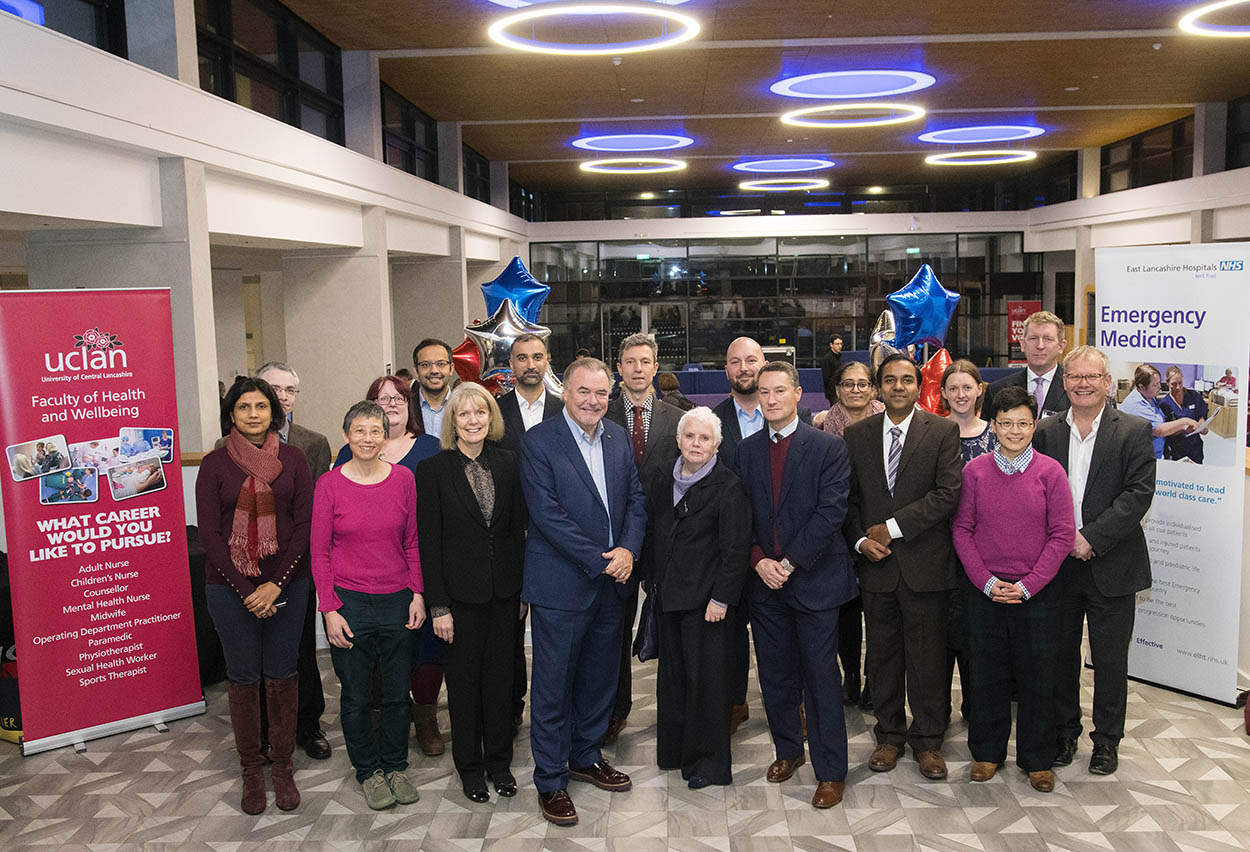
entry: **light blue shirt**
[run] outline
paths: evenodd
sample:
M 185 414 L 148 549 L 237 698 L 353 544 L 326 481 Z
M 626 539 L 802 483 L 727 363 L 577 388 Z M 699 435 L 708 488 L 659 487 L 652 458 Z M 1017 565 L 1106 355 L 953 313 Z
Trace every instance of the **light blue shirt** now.
M 734 404 L 742 439 L 744 439 L 764 428 L 765 424 L 761 408 L 757 406 L 753 414 L 748 414 L 735 399 Z
M 1138 389 L 1134 388 L 1124 399 L 1120 405 L 1120 409 L 1127 412 L 1143 418 L 1150 422 L 1152 430 L 1166 422 L 1166 417 L 1156 400 L 1148 400 L 1143 397 Z M 1164 436 L 1156 436 L 1152 435 L 1152 441 L 1155 459 L 1162 459 L 1165 441 Z
M 426 434 L 440 439 L 446 398 L 444 396 L 444 405 L 438 409 L 434 409 L 425 398 L 423 393 L 418 392 L 421 401 L 420 406 L 423 425 Z
M 594 482 L 608 518 L 608 532 L 609 538 L 608 549 L 614 548 L 614 541 L 606 479 L 605 462 L 602 441 L 604 430 L 602 422 L 597 423 L 593 436 L 588 436 L 581 426 L 574 421 L 566 409 L 562 409 L 562 415 L 570 429 L 579 450 Z

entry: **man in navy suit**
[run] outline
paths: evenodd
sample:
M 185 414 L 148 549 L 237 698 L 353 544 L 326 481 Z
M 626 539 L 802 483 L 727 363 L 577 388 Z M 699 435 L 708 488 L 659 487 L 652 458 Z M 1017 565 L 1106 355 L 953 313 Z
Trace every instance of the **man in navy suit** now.
M 761 410 L 768 425 L 741 442 L 736 453 L 737 466 L 753 509 L 754 531 L 748 592 L 763 700 L 777 758 L 766 771 L 769 782 L 785 782 L 805 760 L 799 710 L 800 694 L 806 710 L 808 744 L 818 785 L 811 804 L 828 809 L 841 801 L 847 772 L 847 740 L 837 660 L 838 607 L 858 594 L 847 545 L 840 533 L 845 518 L 850 484 L 850 463 L 844 441 L 801 422 L 797 412 L 802 392 L 796 368 L 786 362 L 771 362 L 760 368 L 757 381 Z
M 1063 380 L 1064 369 L 1060 364 L 1060 357 L 1066 344 L 1064 325 L 1059 317 L 1047 310 L 1031 313 L 1024 321 L 1021 345 L 1028 367 L 1006 375 L 989 385 L 984 395 L 981 417 L 992 423 L 997 413 L 996 397 L 999 391 L 1008 386 L 1024 387 L 1037 401 L 1039 422 L 1044 416 L 1066 410 L 1070 405 Z
M 570 777 L 612 792 L 629 790 L 632 780 L 603 761 L 599 746 L 607 730 L 618 677 L 622 599 L 630 592 L 633 564 L 642 547 L 646 520 L 645 499 L 635 469 L 629 436 L 616 424 L 605 420 L 612 382 L 612 371 L 599 359 L 578 358 L 564 374 L 563 416 L 539 423 L 527 432 L 522 443 L 522 478 L 530 515 L 522 599 L 530 605 L 533 652 L 531 695 L 531 746 L 542 815 L 556 825 L 573 825 L 578 815 L 566 789 Z

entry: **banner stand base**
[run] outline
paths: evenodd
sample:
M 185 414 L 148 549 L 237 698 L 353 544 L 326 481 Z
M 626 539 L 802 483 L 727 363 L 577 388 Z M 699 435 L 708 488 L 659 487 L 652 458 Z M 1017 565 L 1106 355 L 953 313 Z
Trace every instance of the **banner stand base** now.
M 202 699 L 195 702 L 177 707 L 120 720 L 88 728 L 33 740 L 23 739 L 20 745 L 22 756 L 28 756 L 41 752 L 72 745 L 78 753 L 86 750 L 86 741 L 152 726 L 163 732 L 169 732 L 164 723 L 205 713 L 207 703 Z

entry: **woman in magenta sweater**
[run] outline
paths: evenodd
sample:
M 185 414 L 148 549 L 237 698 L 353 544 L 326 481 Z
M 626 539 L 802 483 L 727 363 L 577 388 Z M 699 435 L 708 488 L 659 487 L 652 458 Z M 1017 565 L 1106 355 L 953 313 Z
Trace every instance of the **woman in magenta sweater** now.
M 407 766 L 407 736 L 408 632 L 419 628 L 425 618 L 416 518 L 416 484 L 410 472 L 379 458 L 388 430 L 386 414 L 376 402 L 362 401 L 350 407 L 343 421 L 343 435 L 353 455 L 350 460 L 319 478 L 314 499 L 311 545 L 312 571 L 336 673 L 341 683 L 340 715 L 347 750 L 369 807 L 377 810 L 417 801 L 419 795 L 403 773 Z M 368 714 L 372 673 L 376 668 L 381 685 L 381 723 L 376 737 Z
M 1012 680 L 1018 689 L 1017 764 L 1029 774 L 1030 785 L 1040 792 L 1052 792 L 1055 745 L 1053 698 L 1055 675 L 1054 640 L 1061 590 L 1050 584 L 1075 540 L 1074 513 L 1066 472 L 1057 461 L 1032 451 L 1031 442 L 1036 424 L 1036 401 L 1024 388 L 1010 387 L 999 392 L 993 427 L 1000 445 L 992 453 L 976 457 L 964 467 L 960 506 L 952 522 L 953 542 L 973 588 L 967 592 L 968 660 L 973 687 L 970 703 L 969 745 L 973 760 L 971 780 L 988 781 L 1005 761 L 1011 726 Z

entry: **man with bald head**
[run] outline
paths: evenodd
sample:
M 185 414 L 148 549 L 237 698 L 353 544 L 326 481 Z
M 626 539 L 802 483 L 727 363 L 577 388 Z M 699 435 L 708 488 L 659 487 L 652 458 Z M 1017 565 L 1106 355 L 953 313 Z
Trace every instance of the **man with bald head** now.
M 725 371 L 730 385 L 730 395 L 712 409 L 722 423 L 722 442 L 718 451 L 720 460 L 736 470 L 735 457 L 738 444 L 744 439 L 764 428 L 765 420 L 760 405 L 758 389 L 758 375 L 766 360 L 760 343 L 746 336 L 734 339 L 727 350 Z M 731 677 L 734 704 L 731 716 L 731 734 L 750 716 L 746 700 L 750 650 L 748 634 L 749 614 L 744 596 L 741 606 L 734 607 L 733 642 L 735 650 L 735 667 Z M 809 408 L 799 405 L 798 419 L 810 426 L 813 415 Z

